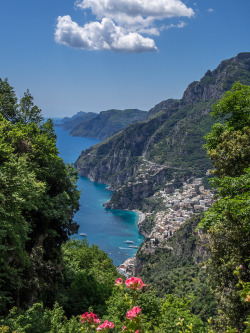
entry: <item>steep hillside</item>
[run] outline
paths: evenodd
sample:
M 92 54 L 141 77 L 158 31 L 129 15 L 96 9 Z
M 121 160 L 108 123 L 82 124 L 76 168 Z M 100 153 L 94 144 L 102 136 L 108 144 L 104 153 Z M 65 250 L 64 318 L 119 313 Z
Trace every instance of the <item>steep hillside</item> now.
M 146 284 L 151 283 L 156 290 L 159 296 L 162 297 L 167 294 L 189 297 L 192 303 L 192 312 L 201 316 L 204 321 L 214 315 L 216 311 L 215 301 L 212 295 L 207 279 L 207 274 L 203 262 L 207 259 L 209 254 L 206 249 L 207 240 L 201 232 L 197 232 L 196 228 L 202 216 L 198 215 L 182 225 L 180 229 L 176 231 L 173 237 L 165 241 L 165 245 L 159 246 L 148 240 L 143 243 L 138 251 L 136 256 L 135 275 L 141 276 Z
M 143 122 L 133 124 L 111 138 L 87 150 L 82 152 L 76 163 L 79 173 L 95 181 L 111 185 L 116 191 L 108 207 L 117 208 L 141 209 L 145 203 L 144 199 L 150 197 L 162 186 L 170 181 L 175 182 L 176 186 L 180 186 L 181 182 L 193 175 L 203 177 L 211 165 L 202 146 L 204 142 L 203 136 L 210 130 L 213 121 L 209 115 L 212 105 L 222 96 L 224 92 L 231 88 L 235 81 L 239 81 L 243 84 L 250 84 L 250 53 L 241 53 L 237 56 L 224 61 L 213 71 L 208 71 L 200 81 L 191 83 L 186 90 L 181 100 L 170 100 L 162 102 L 150 111 L 151 117 Z
M 105 139 L 111 136 L 133 123 L 147 119 L 147 112 L 135 109 L 131 109 L 121 110 L 112 109 L 107 111 L 103 111 L 95 117 L 86 121 L 79 121 L 74 124 L 71 128 L 70 134 L 74 136 L 90 137 L 92 138 Z
M 98 114 L 93 112 L 85 112 L 81 111 L 79 112 L 70 118 L 68 117 L 63 118 L 60 123 L 55 124 L 58 126 L 62 126 L 64 130 L 69 130 L 73 128 L 73 127 L 81 122 L 83 122 L 94 118 L 97 117 Z

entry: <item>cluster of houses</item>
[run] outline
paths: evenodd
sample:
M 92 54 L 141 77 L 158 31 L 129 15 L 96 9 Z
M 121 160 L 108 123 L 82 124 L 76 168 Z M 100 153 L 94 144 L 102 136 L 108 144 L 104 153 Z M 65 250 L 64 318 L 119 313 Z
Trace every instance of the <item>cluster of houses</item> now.
M 181 225 L 195 214 L 208 210 L 213 201 L 213 192 L 205 188 L 202 184 L 202 178 L 193 178 L 184 182 L 182 188 L 171 191 L 172 184 L 166 184 L 164 190 L 155 193 L 154 197 L 162 201 L 165 208 L 164 210 L 157 212 L 142 214 L 141 212 L 141 217 L 146 218 L 150 215 L 154 214 L 154 226 L 149 236 L 150 244 L 151 248 L 165 246 L 163 241 L 173 235 L 175 231 L 179 229 Z M 128 259 L 118 267 L 118 271 L 122 274 L 127 277 L 131 276 L 136 262 L 136 257 Z M 143 224 L 143 219 L 139 222 Z
M 149 236 L 152 245 L 156 242 L 158 242 L 166 238 L 171 237 L 176 230 L 179 229 L 182 224 L 189 219 L 195 214 L 206 211 L 212 203 L 213 199 L 213 195 L 212 191 L 205 189 L 202 183 L 202 178 L 195 178 L 183 183 L 183 187 L 181 189 L 177 189 L 171 193 L 167 193 L 166 190 L 157 192 L 155 195 L 155 197 L 161 198 L 166 208 L 166 210 L 155 213 L 154 223 L 155 225 Z
M 117 268 L 118 272 L 126 277 L 131 277 L 129 276 L 133 275 L 134 268 L 136 259 L 135 256 L 133 258 L 129 258 L 126 260 Z

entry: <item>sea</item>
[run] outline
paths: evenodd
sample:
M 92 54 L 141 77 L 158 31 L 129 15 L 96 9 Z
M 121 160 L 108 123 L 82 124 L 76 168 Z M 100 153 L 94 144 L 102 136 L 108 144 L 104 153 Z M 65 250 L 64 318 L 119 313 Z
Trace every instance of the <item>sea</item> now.
M 105 209 L 103 204 L 111 198 L 113 192 L 109 190 L 108 185 L 91 182 L 88 178 L 80 177 L 77 183 L 78 188 L 81 192 L 80 205 L 80 209 L 75 216 L 75 221 L 80 225 L 78 233 L 72 237 L 80 239 L 84 238 L 79 233 L 87 234 L 86 238 L 89 245 L 96 244 L 101 249 L 106 252 L 113 261 L 114 265 L 117 266 L 127 259 L 131 257 L 136 253 L 137 249 L 128 247 L 130 244 L 125 243 L 126 240 L 134 241 L 134 245 L 138 246 L 143 242 L 144 237 L 138 233 L 137 223 L 138 219 L 138 214 L 130 211 Z M 63 158 L 64 162 L 74 163 L 82 151 L 100 142 L 100 140 L 90 138 L 70 136 L 69 132 L 62 129 L 63 128 L 55 125 L 55 130 L 57 137 L 57 146 L 59 151 L 59 155 Z

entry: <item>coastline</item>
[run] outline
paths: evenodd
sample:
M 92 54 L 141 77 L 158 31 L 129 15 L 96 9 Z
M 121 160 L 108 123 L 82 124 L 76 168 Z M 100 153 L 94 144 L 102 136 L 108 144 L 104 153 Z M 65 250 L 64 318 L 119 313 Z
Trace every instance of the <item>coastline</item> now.
M 140 225 L 142 224 L 146 217 L 146 214 L 138 210 L 133 210 L 133 212 L 135 212 L 138 216 L 137 226 L 140 232 Z
M 127 278 L 133 275 L 134 270 L 136 262 L 136 253 L 131 259 L 131 257 L 127 259 L 123 262 L 117 267 L 118 272 L 123 275 Z M 139 233 L 145 237 L 145 235 L 141 232 L 142 226 L 141 226 L 146 217 L 146 214 L 138 210 L 131 210 L 138 215 L 138 218 L 137 225 Z

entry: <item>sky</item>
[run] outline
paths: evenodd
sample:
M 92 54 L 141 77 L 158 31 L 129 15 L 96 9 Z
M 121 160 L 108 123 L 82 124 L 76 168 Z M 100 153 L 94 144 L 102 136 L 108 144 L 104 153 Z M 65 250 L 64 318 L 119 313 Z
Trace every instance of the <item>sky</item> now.
M 200 80 L 208 69 L 214 70 L 222 60 L 236 56 L 239 52 L 250 52 L 250 0 L 244 0 L 72 0 L 0 0 L 0 79 L 8 78 L 10 84 L 15 90 L 19 99 L 28 88 L 33 97 L 35 104 L 42 109 L 44 117 L 58 117 L 71 116 L 80 111 L 97 112 L 113 108 L 120 109 L 135 108 L 147 111 L 158 103 L 169 98 L 181 98 L 186 88 L 191 82 Z

